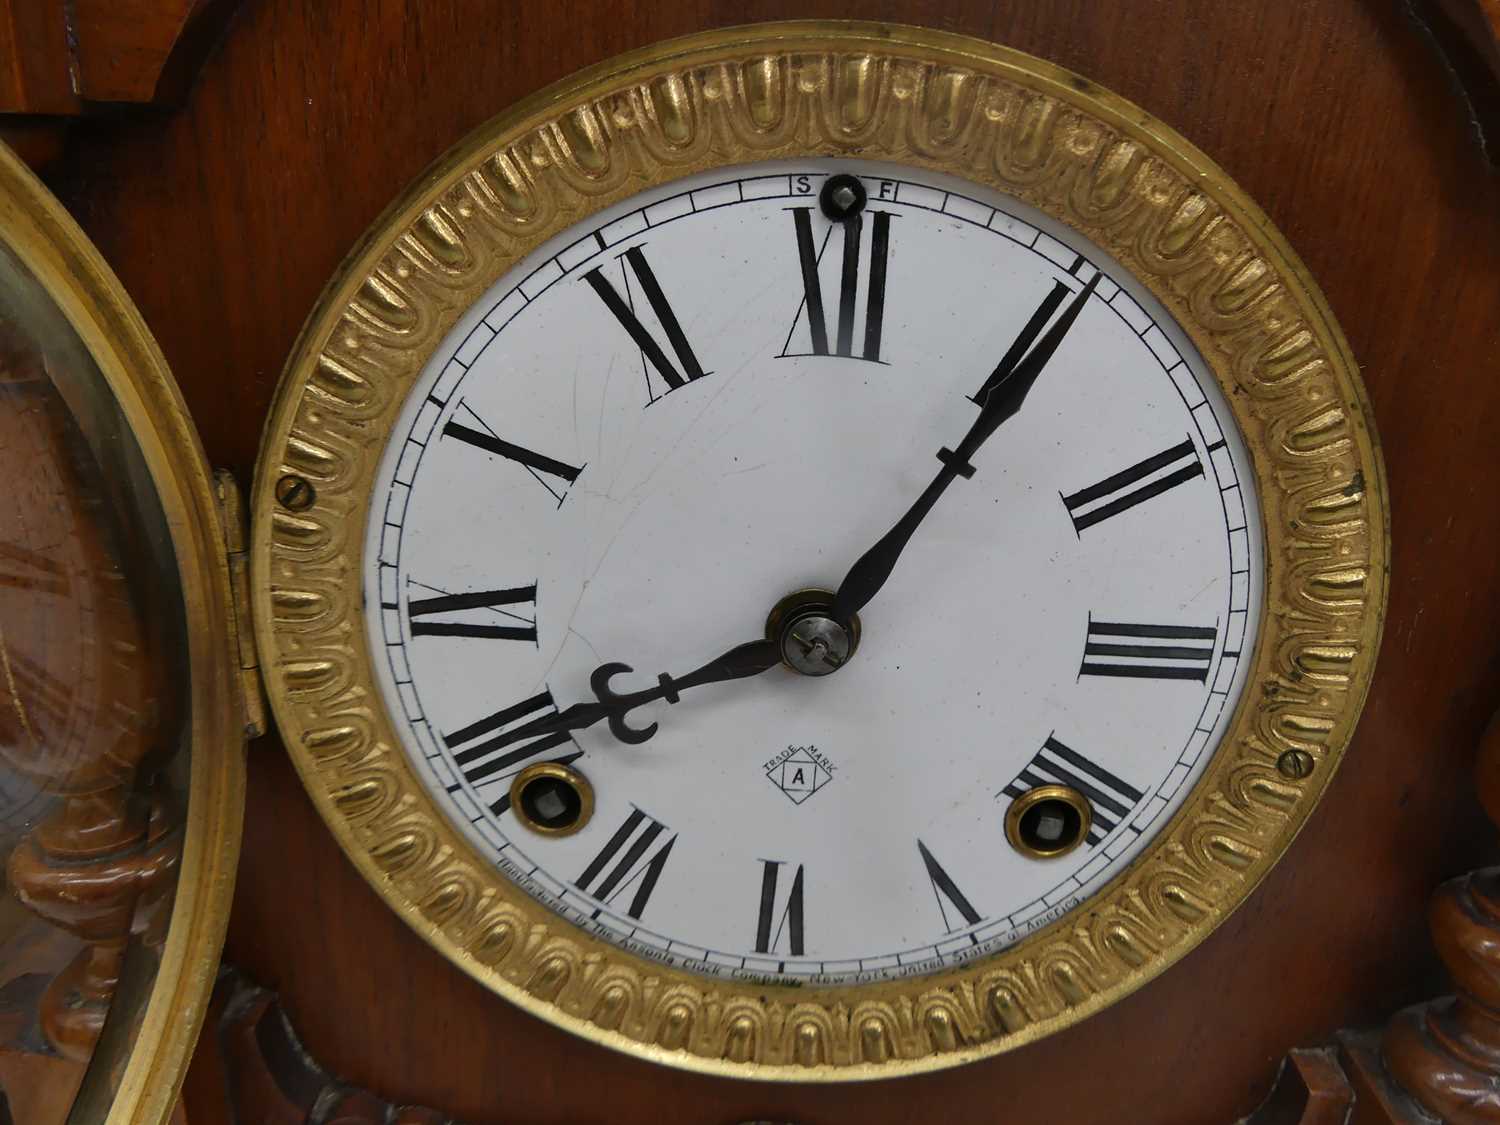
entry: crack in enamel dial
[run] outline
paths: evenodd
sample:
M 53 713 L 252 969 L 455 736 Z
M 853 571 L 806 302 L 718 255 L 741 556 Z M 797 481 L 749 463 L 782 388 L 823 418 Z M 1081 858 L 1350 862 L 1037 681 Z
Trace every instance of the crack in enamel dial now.
M 1353 361 L 1314 284 L 1263 216 L 1208 159 L 1132 106 L 1036 59 L 941 33 L 839 24 L 720 31 L 620 60 L 519 106 L 453 152 L 390 212 L 325 296 L 287 368 L 255 487 L 256 614 L 269 695 L 309 791 L 350 856 L 392 906 L 449 958 L 511 1000 L 582 1035 L 668 1063 L 746 1077 L 852 1079 L 948 1066 L 1046 1035 L 1137 988 L 1200 942 L 1279 857 L 1329 782 L 1368 688 L 1384 608 L 1387 541 L 1383 474 Z M 963 462 L 860 617 L 858 643 L 823 677 L 781 669 L 675 693 L 672 680 L 763 633 L 772 610 L 835 585 L 946 464 Z M 1077 314 L 1013 418 L 965 459 L 954 453 L 988 400 L 1075 303 Z M 605 722 L 563 731 L 546 717 L 595 700 L 651 693 L 624 721 L 652 737 L 627 744 Z M 278 507 L 273 484 L 288 472 L 309 481 L 317 499 L 303 511 Z M 852 174 L 862 189 L 834 201 L 858 220 L 829 219 L 819 185 Z M 1276 763 L 1294 750 L 1314 763 L 1310 775 L 1283 776 Z

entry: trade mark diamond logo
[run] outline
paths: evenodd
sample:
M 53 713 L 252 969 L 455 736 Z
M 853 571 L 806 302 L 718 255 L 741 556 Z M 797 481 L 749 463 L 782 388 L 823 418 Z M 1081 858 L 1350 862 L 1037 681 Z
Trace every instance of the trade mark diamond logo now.
M 814 746 L 801 747 L 789 747 L 765 765 L 766 777 L 795 804 L 800 805 L 830 781 L 834 767 L 831 761 Z

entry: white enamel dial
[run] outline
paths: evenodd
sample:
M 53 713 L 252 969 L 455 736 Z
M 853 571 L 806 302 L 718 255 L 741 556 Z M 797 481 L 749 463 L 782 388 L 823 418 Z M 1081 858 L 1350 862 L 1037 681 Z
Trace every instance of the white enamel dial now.
M 1086 238 L 991 190 L 917 169 L 815 160 L 724 169 L 646 192 L 580 224 L 511 271 L 463 315 L 416 381 L 382 460 L 368 523 L 364 598 L 379 677 L 404 747 L 438 803 L 490 863 L 578 927 L 647 958 L 711 975 L 835 983 L 925 973 L 1008 946 L 1078 906 L 1141 853 L 1183 800 L 1215 751 L 1243 689 L 1261 611 L 1263 552 L 1252 468 L 1231 410 L 1201 358 L 1161 304 Z M 1051 325 L 1096 273 L 1103 274 L 1022 407 L 973 457 L 974 476 L 954 481 L 915 534 L 886 585 L 863 611 L 859 650 L 835 674 L 813 678 L 781 668 L 636 709 L 631 726 L 660 725 L 650 741 L 626 746 L 603 724 L 547 737 L 515 737 L 520 725 L 593 698 L 590 674 L 610 661 L 635 668 L 610 682 L 615 691 L 649 688 L 762 635 L 772 606 L 799 588 L 830 589 L 912 504 L 974 421 L 983 386 Z M 1006 838 L 1005 813 L 1018 794 L 1054 782 L 1074 786 L 1092 806 L 1088 839 L 1055 859 L 1024 855 Z M 596 807 L 580 832 L 550 837 L 525 828 L 508 802 L 513 775 L 541 760 L 564 760 L 591 782 Z M 853 172 L 869 193 L 857 230 L 830 222 L 817 201 L 827 175 Z

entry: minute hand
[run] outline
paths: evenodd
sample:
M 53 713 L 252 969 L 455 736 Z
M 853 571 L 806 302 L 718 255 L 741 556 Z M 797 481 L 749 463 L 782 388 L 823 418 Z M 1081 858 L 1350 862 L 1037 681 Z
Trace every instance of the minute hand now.
M 943 447 L 937 455 L 943 467 L 903 517 L 849 569 L 835 596 L 831 616 L 846 623 L 875 597 L 889 577 L 909 539 L 955 477 L 971 478 L 976 470 L 969 461 L 999 426 L 1018 412 L 1035 381 L 1054 354 L 1094 290 L 1101 275 L 1096 273 L 1009 376 L 988 392 L 979 414 L 955 451 Z

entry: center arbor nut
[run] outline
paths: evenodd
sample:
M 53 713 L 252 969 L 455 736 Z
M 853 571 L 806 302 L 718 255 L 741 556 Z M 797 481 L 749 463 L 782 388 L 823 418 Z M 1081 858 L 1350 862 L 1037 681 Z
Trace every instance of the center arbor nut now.
M 784 663 L 798 673 L 810 676 L 825 676 L 837 671 L 851 658 L 858 646 L 860 627 L 857 615 L 844 624 L 832 616 L 833 592 L 817 589 L 805 589 L 790 594 L 779 602 L 767 618 L 766 637 L 777 643 Z

